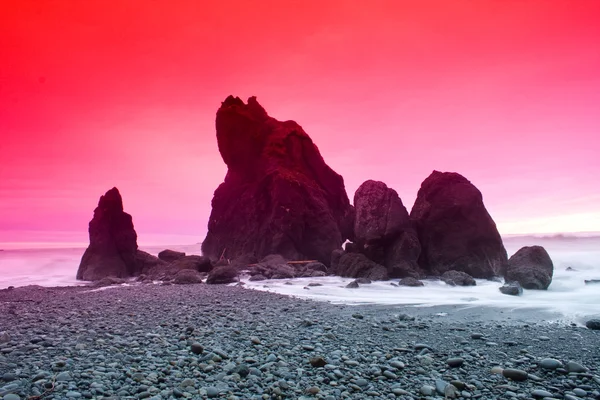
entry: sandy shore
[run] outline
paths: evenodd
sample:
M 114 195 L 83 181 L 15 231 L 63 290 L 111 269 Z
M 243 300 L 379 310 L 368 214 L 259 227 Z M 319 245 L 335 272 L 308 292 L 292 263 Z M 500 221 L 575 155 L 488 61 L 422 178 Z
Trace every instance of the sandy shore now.
M 464 398 L 498 399 L 521 398 L 600 399 L 600 332 L 568 324 L 547 322 L 555 317 L 532 310 L 509 311 L 479 307 L 451 306 L 435 307 L 340 305 L 295 299 L 280 295 L 240 288 L 199 284 L 184 286 L 144 285 L 93 291 L 85 287 L 51 288 L 29 287 L 0 291 L 0 347 L 0 395 L 9 400 L 44 394 L 44 398 L 136 399 L 205 398 L 242 399 L 300 398 L 343 399 L 423 399 Z

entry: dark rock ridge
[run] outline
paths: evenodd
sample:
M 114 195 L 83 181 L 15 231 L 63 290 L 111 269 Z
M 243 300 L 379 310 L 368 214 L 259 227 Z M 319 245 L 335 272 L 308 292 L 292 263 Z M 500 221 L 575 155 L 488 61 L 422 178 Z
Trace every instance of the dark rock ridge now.
M 547 251 L 542 246 L 526 246 L 517 251 L 508 261 L 505 274 L 505 281 L 510 282 L 517 281 L 524 289 L 529 289 L 546 290 L 549 286 L 552 280 L 553 274 L 553 263 Z
M 94 215 L 89 224 L 89 235 L 90 243 L 83 256 L 76 277 L 77 279 L 93 281 L 108 277 L 125 278 L 134 276 L 140 273 L 140 266 L 136 258 L 138 249 L 137 242 L 137 235 L 134 229 L 131 215 L 124 212 L 122 198 L 117 188 L 112 188 L 100 197 L 98 205 L 94 211 Z
M 407 211 L 396 191 L 390 188 L 383 182 L 367 180 L 357 190 L 354 196 L 355 218 L 353 251 L 362 253 L 370 260 L 385 267 L 390 278 L 418 277 L 422 275 L 417 262 L 421 249 L 416 232 L 413 227 Z
M 431 274 L 441 274 L 450 270 L 465 272 L 475 278 L 488 279 L 500 275 L 507 262 L 507 254 L 495 224 L 484 206 L 481 192 L 469 181 L 460 174 L 434 171 L 422 184 L 410 215 L 415 225 L 421 247 L 419 262 L 420 266 Z
M 341 247 L 344 241 L 352 238 L 354 211 L 346 194 L 343 178 L 326 165 L 318 149 L 299 124 L 292 121 L 283 122 L 270 117 L 254 97 L 249 98 L 247 105 L 237 97 L 228 96 L 217 112 L 216 121 L 217 142 L 220 153 L 228 169 L 224 182 L 216 189 L 212 202 L 212 210 L 208 225 L 208 234 L 202 245 L 203 254 L 214 260 L 223 257 L 227 259 L 250 255 L 260 259 L 270 254 L 279 254 L 289 260 L 315 259 L 329 265 L 332 251 Z

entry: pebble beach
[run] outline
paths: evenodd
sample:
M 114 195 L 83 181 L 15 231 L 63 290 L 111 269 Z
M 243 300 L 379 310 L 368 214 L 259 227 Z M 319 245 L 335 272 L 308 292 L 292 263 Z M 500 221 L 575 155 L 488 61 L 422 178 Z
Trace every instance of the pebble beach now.
M 7 400 L 30 399 L 385 399 L 600 399 L 600 332 L 572 324 L 549 321 L 551 316 L 532 310 L 513 316 L 492 308 L 456 309 L 450 306 L 419 308 L 405 306 L 343 305 L 306 300 L 233 286 L 197 284 L 193 285 L 145 285 L 114 287 L 99 290 L 88 287 L 24 287 L 0 290 L 0 398 Z

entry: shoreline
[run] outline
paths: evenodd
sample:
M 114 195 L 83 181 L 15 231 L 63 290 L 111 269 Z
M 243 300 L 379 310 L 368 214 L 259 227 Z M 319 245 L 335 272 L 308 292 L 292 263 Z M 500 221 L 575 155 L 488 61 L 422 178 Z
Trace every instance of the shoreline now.
M 333 300 L 313 298 L 291 294 L 283 294 L 268 290 L 263 290 L 242 285 L 240 289 L 272 294 L 300 301 L 306 301 L 344 307 L 379 310 L 387 312 L 398 309 L 408 309 L 412 314 L 423 318 L 444 319 L 449 322 L 460 322 L 466 320 L 480 322 L 500 321 L 506 324 L 546 323 L 564 325 L 573 325 L 584 327 L 587 320 L 596 318 L 600 318 L 600 311 L 596 314 L 581 316 L 567 316 L 559 311 L 555 311 L 539 306 L 504 306 L 485 304 L 454 303 L 440 304 L 432 304 L 415 302 L 411 303 L 394 303 L 384 304 L 373 301 L 357 302 L 348 302 L 341 300 Z M 78 285 L 54 286 L 29 285 L 17 287 L 0 289 L 0 299 L 3 292 L 44 289 L 72 292 L 97 292 L 140 287 L 156 288 L 167 286 L 184 287 L 189 285 L 164 285 L 158 281 L 154 283 L 141 283 L 132 278 L 124 284 L 96 287 L 92 281 L 83 281 Z M 237 284 L 214 285 L 214 286 L 235 287 Z M 204 282 L 198 285 L 206 285 Z
M 538 398 L 536 390 L 543 390 L 557 398 L 574 399 L 600 399 L 600 332 L 576 326 L 510 319 L 501 320 L 483 310 L 446 307 L 447 316 L 435 316 L 442 308 L 401 306 L 339 305 L 231 286 L 198 284 L 194 285 L 140 285 L 91 291 L 89 287 L 73 286 L 49 288 L 34 287 L 0 291 L 0 355 L 0 395 L 15 394 L 21 399 L 40 394 L 55 381 L 53 391 L 45 398 L 138 399 L 212 398 L 227 399 L 368 399 L 397 398 L 402 400 L 443 398 L 444 391 L 449 391 L 459 398 L 506 399 L 515 395 L 525 399 Z M 524 381 L 518 381 L 497 372 L 516 369 Z M 552 369 L 541 367 L 546 362 Z

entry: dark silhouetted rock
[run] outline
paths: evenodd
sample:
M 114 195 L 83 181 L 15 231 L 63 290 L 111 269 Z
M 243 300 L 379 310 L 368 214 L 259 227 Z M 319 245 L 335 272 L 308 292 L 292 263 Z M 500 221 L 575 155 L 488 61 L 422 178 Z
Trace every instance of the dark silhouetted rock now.
M 453 286 L 476 286 L 476 281 L 471 276 L 464 272 L 460 271 L 450 270 L 452 271 L 447 271 L 441 275 L 441 280 L 447 284 Z
M 123 205 L 121 196 L 117 188 L 111 188 L 105 195 L 101 196 L 97 207 L 94 211 L 94 216 L 89 225 L 89 233 L 90 243 L 81 260 L 76 276 L 80 280 L 95 281 L 107 277 L 126 278 L 138 275 L 141 267 L 136 263 L 137 243 L 137 235 L 134 228 L 131 216 L 123 211 Z
M 396 191 L 387 187 L 385 183 L 371 180 L 366 180 L 356 191 L 354 197 L 354 205 L 356 214 L 354 226 L 354 241 L 357 243 L 374 243 L 385 242 L 396 237 L 401 233 L 411 228 L 411 225 L 408 213 Z
M 162 260 L 155 256 L 143 251 L 139 250 L 136 252 L 135 261 L 138 272 L 136 276 L 142 274 L 146 275 L 150 279 L 157 279 L 161 280 L 166 279 L 170 279 L 177 270 L 168 269 L 170 264 Z
M 312 262 L 307 264 L 306 263 L 305 267 L 307 270 L 316 271 L 321 271 L 327 273 L 328 271 L 327 267 L 323 263 L 319 262 Z
M 505 274 L 505 281 L 517 281 L 523 288 L 527 289 L 546 290 L 549 286 L 552 280 L 553 274 L 553 263 L 547 251 L 542 246 L 526 246 L 517 251 L 508 261 Z
M 340 258 L 347 253 L 343 250 L 341 249 L 337 249 L 333 251 L 332 250 L 331 256 L 330 267 L 329 269 L 335 274 L 337 274 L 338 267 Z
M 401 286 L 415 287 L 419 287 L 424 286 L 424 283 L 417 279 L 411 277 L 407 277 L 400 280 L 398 284 Z
M 180 269 L 174 276 L 172 282 L 175 284 L 197 284 L 202 282 L 202 277 L 200 273 L 196 270 L 192 269 Z
M 351 239 L 353 234 L 354 210 L 349 202 L 342 177 L 326 165 L 316 146 L 300 126 L 292 121 L 281 122 L 271 118 L 252 96 L 245 105 L 241 99 L 229 96 L 222 104 L 217 113 L 216 122 L 217 140 L 220 153 L 228 169 L 224 182 L 216 189 L 212 202 L 212 210 L 208 226 L 208 234 L 202 245 L 203 254 L 213 259 L 223 257 L 231 259 L 248 253 L 260 258 L 270 254 L 280 254 L 288 260 L 305 260 L 316 259 L 328 266 L 333 249 L 339 249 L 346 239 Z
M 421 279 L 426 276 L 416 261 L 401 261 L 387 268 L 390 278 L 405 278 L 409 277 L 417 279 Z
M 407 276 L 419 276 L 420 272 L 417 263 L 421 250 L 417 235 L 413 227 L 407 211 L 396 191 L 388 187 L 382 182 L 367 180 L 357 190 L 354 197 L 354 202 L 356 213 L 354 232 L 355 240 L 354 251 L 364 254 L 368 259 L 386 267 L 391 278 L 401 278 Z
M 105 287 L 113 285 L 119 285 L 125 283 L 126 281 L 125 279 L 113 277 L 106 277 L 94 282 L 92 286 L 95 287 Z
M 209 272 L 213 269 L 213 265 L 208 257 L 195 255 L 187 255 L 189 256 L 184 256 L 170 263 L 169 267 L 177 270 L 190 269 L 195 270 L 199 272 Z
M 298 276 L 294 267 L 288 265 L 287 260 L 280 255 L 276 254 L 272 254 L 263 258 L 260 262 L 255 265 L 251 266 L 249 271 L 251 276 L 260 275 L 264 276 L 268 279 L 286 279 L 293 278 Z
M 168 262 L 172 262 L 177 260 L 185 256 L 186 255 L 184 252 L 180 252 L 172 250 L 167 249 L 158 253 L 158 258 L 164 261 Z
M 238 270 L 233 266 L 227 265 L 225 266 L 219 266 L 214 268 L 209 274 L 206 280 L 206 284 L 226 284 L 233 283 L 238 281 Z
M 517 282 L 510 282 L 505 284 L 499 288 L 500 292 L 507 295 L 518 296 L 522 295 L 523 291 L 523 289 L 519 283 Z
M 334 272 L 335 274 L 343 277 L 360 278 L 367 278 L 373 280 L 385 280 L 389 279 L 386 268 L 368 259 L 364 254 L 356 253 L 344 253 L 340 258 L 337 264 L 337 268 Z
M 353 289 L 355 288 L 359 288 L 359 285 L 357 281 L 355 280 L 353 281 L 352 281 L 345 286 L 345 288 Z
M 230 265 L 238 267 L 238 269 L 243 270 L 241 269 L 246 269 L 249 265 L 258 263 L 259 259 L 255 256 L 250 254 L 245 254 L 232 259 L 231 260 Z
M 257 274 L 252 276 L 249 278 L 249 281 L 263 281 L 268 279 L 268 278 L 261 274 Z
M 507 254 L 496 226 L 486 209 L 480 191 L 464 177 L 456 173 L 445 173 L 434 171 L 422 184 L 410 215 L 416 228 L 421 248 L 419 263 L 423 269 L 435 274 L 441 274 L 450 270 L 462 271 L 476 278 L 488 279 L 500 275 L 507 262 Z
M 349 253 L 356 252 L 360 252 L 357 244 L 352 242 L 346 242 L 344 246 L 344 250 Z
M 591 279 L 589 280 L 584 280 L 584 283 L 587 285 L 596 284 L 600 284 L 600 279 Z
M 370 284 L 372 283 L 371 279 L 366 278 L 362 277 L 360 277 L 355 280 L 358 284 Z
M 588 329 L 595 330 L 600 330 L 600 319 L 591 319 L 586 322 L 586 326 Z

